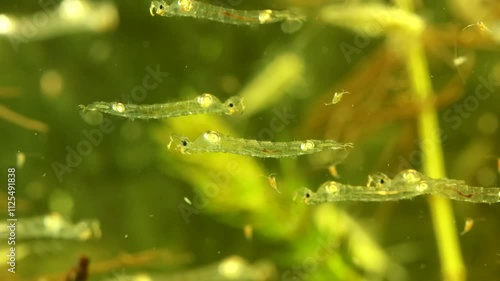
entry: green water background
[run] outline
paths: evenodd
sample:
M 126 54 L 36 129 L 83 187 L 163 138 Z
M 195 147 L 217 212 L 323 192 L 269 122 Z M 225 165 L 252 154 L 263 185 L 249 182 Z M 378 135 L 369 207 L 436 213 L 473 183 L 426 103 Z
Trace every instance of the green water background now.
M 293 116 L 282 130 L 273 130 L 272 141 L 331 138 L 355 144 L 355 148 L 343 164 L 338 166 L 341 183 L 364 184 L 367 175 L 377 171 L 394 174 L 404 168 L 421 169 L 416 122 L 418 111 L 405 108 L 411 101 L 404 65 L 393 51 L 383 52 L 387 47 L 384 38 L 374 38 L 347 59 L 340 46 L 342 42 L 354 47 L 360 38 L 350 31 L 311 20 L 296 34 L 283 33 L 279 24 L 254 27 L 234 26 L 194 19 L 150 17 L 147 1 L 118 2 L 119 24 L 114 30 L 101 33 L 78 33 L 19 45 L 17 52 L 5 37 L 1 44 L 0 92 L 13 89 L 19 96 L 2 98 L 3 105 L 18 113 L 48 124 L 48 133 L 36 132 L 0 119 L 3 141 L 0 147 L 2 169 L 16 165 L 16 154 L 20 151 L 26 155 L 25 165 L 17 171 L 18 217 L 31 217 L 56 211 L 76 221 L 86 218 L 98 218 L 102 227 L 103 239 L 83 243 L 59 242 L 38 254 L 32 254 L 19 262 L 20 272 L 13 280 L 30 280 L 35 277 L 63 273 L 73 266 L 81 254 L 90 255 L 92 265 L 115 257 L 124 252 L 135 253 L 153 249 L 167 249 L 175 256 L 191 255 L 192 260 L 167 264 L 153 263 L 147 266 L 115 268 L 90 280 L 100 280 L 117 272 L 156 272 L 172 274 L 216 262 L 231 255 L 239 255 L 251 262 L 266 259 L 278 269 L 274 280 L 282 280 L 285 272 L 304 265 L 305 258 L 313 257 L 318 237 L 336 237 L 332 246 L 336 254 L 310 272 L 306 280 L 377 280 L 388 277 L 371 272 L 352 255 L 353 231 L 333 235 L 320 225 L 337 223 L 334 214 L 342 210 L 358 223 L 392 262 L 405 268 L 408 280 L 440 280 L 440 266 L 428 205 L 424 197 L 409 201 L 389 203 L 362 203 L 350 202 L 320 207 L 305 207 L 292 201 L 294 191 L 304 185 L 314 189 L 326 180 L 333 180 L 325 166 L 314 166 L 309 158 L 266 160 L 219 154 L 196 156 L 182 156 L 167 150 L 168 134 L 175 132 L 194 137 L 207 129 L 216 129 L 245 138 L 263 138 L 263 129 L 270 128 L 277 111 L 289 110 Z M 475 59 L 463 84 L 449 58 L 432 52 L 440 49 L 439 42 L 426 44 L 433 86 L 442 96 L 446 89 L 458 88 L 438 108 L 440 126 L 447 138 L 443 145 L 447 177 L 466 180 L 471 185 L 500 186 L 497 170 L 499 151 L 498 117 L 500 102 L 497 84 L 487 100 L 480 100 L 476 110 L 468 112 L 467 117 L 449 112 L 475 94 L 481 77 L 498 77 L 499 67 L 498 47 L 458 48 L 459 53 Z M 237 94 L 272 62 L 283 53 L 294 53 L 305 67 L 279 94 L 278 99 L 250 116 L 196 116 L 164 121 L 128 120 L 106 116 L 114 126 L 81 162 L 58 178 L 54 163 L 67 164 L 68 147 L 76 150 L 85 137 L 83 132 L 100 128 L 83 122 L 77 106 L 97 101 L 127 101 L 121 95 L 131 95 L 134 88 L 142 85 L 150 67 L 169 73 L 140 103 L 158 103 L 188 99 L 208 91 L 223 99 Z M 469 280 L 495 280 L 500 274 L 500 208 L 496 205 L 453 202 L 456 230 L 461 233 L 466 217 L 476 219 L 473 229 L 459 240 Z M 194 199 L 198 191 L 222 178 L 221 190 L 200 213 L 190 216 L 188 224 L 179 209 L 185 197 Z M 446 10 L 446 2 L 424 3 L 420 13 L 434 28 L 448 23 L 466 26 Z M 62 79 L 64 88 L 56 95 L 48 95 L 41 90 L 40 80 L 49 71 L 55 71 Z M 29 15 L 40 9 L 35 2 L 0 3 L 0 11 L 10 14 Z M 234 9 L 287 8 L 286 2 L 244 1 Z M 352 92 L 337 105 L 326 107 L 336 88 Z M 270 187 L 266 177 L 276 172 L 281 195 Z M 254 226 L 253 240 L 245 239 L 242 230 L 246 224 Z M 305 11 L 314 15 L 321 5 L 310 4 Z M 238 163 L 238 172 L 228 172 L 228 163 Z M 453 56 L 453 46 L 446 49 Z

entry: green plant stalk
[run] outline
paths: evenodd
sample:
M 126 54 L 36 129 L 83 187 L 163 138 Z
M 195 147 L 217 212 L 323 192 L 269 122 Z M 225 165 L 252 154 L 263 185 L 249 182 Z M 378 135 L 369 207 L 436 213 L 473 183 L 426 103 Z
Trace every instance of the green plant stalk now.
M 459 281 L 466 280 L 466 270 L 464 266 L 454 220 L 452 206 L 449 199 L 440 198 L 432 196 L 428 198 L 433 221 L 434 230 L 437 242 L 442 269 L 443 279 L 448 280 Z M 444 159 L 441 145 L 438 120 L 436 110 L 431 104 L 423 108 L 418 118 L 418 126 L 419 134 L 422 144 L 423 172 L 428 176 L 435 178 L 439 178 L 446 177 L 444 163 Z M 410 45 L 408 52 L 408 69 L 414 94 L 422 104 L 428 99 L 432 93 L 432 87 L 424 50 L 419 40 L 415 40 Z
M 414 95 L 421 103 L 426 105 L 420 113 L 418 120 L 418 126 L 419 134 L 422 144 L 422 154 L 423 172 L 428 176 L 435 178 L 446 177 L 444 159 L 441 145 L 438 120 L 435 108 L 424 101 L 428 100 L 433 91 L 424 50 L 420 40 L 420 34 L 416 34 L 416 37 L 408 44 L 409 48 L 407 54 L 408 63 L 407 65 L 413 91 Z M 433 221 L 434 230 L 437 242 L 442 270 L 443 279 L 451 281 L 462 281 L 466 280 L 466 269 L 464 265 L 454 221 L 452 206 L 449 199 L 434 197 L 430 196 L 428 199 Z M 409 0 L 396 0 L 396 5 L 405 10 L 412 12 L 414 11 L 413 2 Z

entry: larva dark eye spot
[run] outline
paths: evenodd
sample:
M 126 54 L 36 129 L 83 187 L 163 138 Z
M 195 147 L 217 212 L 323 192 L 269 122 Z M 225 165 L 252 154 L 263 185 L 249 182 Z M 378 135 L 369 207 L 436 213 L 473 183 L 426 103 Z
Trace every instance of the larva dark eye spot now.
M 229 107 L 232 107 L 230 108 L 234 107 L 234 104 L 233 103 L 229 103 Z
M 306 193 L 305 196 L 306 198 L 310 198 L 310 194 L 308 193 Z
M 380 179 L 380 183 L 383 184 L 385 183 L 384 179 Z
M 158 10 L 163 10 L 164 6 L 163 8 L 163 5 L 160 4 L 158 8 Z
M 187 146 L 187 144 L 188 144 L 186 140 L 183 140 L 182 143 L 183 146 Z

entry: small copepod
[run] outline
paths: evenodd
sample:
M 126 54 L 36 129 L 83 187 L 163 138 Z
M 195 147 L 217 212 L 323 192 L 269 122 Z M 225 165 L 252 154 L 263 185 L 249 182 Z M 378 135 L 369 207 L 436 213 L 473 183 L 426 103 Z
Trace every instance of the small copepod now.
M 253 236 L 253 226 L 250 224 L 246 224 L 243 228 L 243 232 L 246 239 L 248 240 L 252 240 Z
M 475 222 L 485 221 L 487 219 L 483 218 L 479 218 L 475 219 L 470 218 L 466 218 L 465 221 L 464 228 L 460 235 L 464 235 L 470 231 L 474 225 Z
M 466 218 L 464 228 L 462 232 L 461 231 L 460 235 L 464 235 L 469 232 L 472 228 L 474 224 L 474 219 L 470 218 Z
M 277 186 L 276 177 L 277 174 L 275 173 L 273 173 L 269 175 L 268 178 L 269 183 L 273 189 L 275 189 L 278 193 L 282 194 L 281 193 L 278 188 Z
M 268 180 L 269 185 L 280 194 L 282 194 L 281 193 L 277 186 L 276 175 L 278 174 L 274 173 L 272 173 L 268 176 L 262 175 L 259 176 L 264 177 Z
M 479 21 L 476 23 L 467 25 L 466 27 L 461 30 L 464 31 L 469 28 L 474 26 L 478 26 L 481 31 L 487 32 L 491 33 L 491 30 L 487 27 L 485 23 L 481 21 Z
M 325 105 L 330 105 L 337 104 L 342 98 L 344 94 L 349 94 L 351 93 L 342 89 L 342 91 L 340 92 L 335 92 L 333 97 L 332 102 L 328 103 L 325 103 Z
M 20 151 L 18 151 L 16 155 L 16 165 L 18 169 L 22 168 L 24 165 L 26 158 L 26 154 Z
M 332 177 L 338 178 L 340 177 L 338 171 L 336 167 L 336 165 L 333 165 L 333 164 L 329 166 L 328 169 L 329 172 Z
M 457 57 L 453 59 L 453 64 L 457 67 L 462 65 L 467 62 L 467 57 L 463 56 L 459 56 L 461 57 Z

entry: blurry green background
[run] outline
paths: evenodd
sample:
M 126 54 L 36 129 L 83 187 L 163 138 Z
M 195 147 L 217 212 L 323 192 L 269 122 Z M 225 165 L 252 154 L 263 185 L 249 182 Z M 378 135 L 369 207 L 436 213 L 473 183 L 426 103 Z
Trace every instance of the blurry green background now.
M 327 5 L 337 5 L 340 15 L 345 7 L 370 7 L 362 1 L 293 0 L 212 2 L 239 10 L 277 9 L 297 9 L 309 18 L 300 31 L 290 34 L 283 32 L 279 23 L 252 27 L 227 25 L 202 19 L 150 16 L 148 1 L 92 2 L 65 1 L 67 16 L 56 15 L 43 8 L 59 9 L 59 0 L 40 4 L 35 1 L 0 2 L 0 29 L 1 167 L 6 175 L 8 167 L 17 167 L 17 215 L 20 220 L 56 212 L 74 222 L 90 218 L 100 220 L 102 239 L 84 241 L 65 241 L 54 239 L 18 240 L 18 272 L 12 275 L 2 266 L 0 280 L 63 280 L 82 254 L 90 257 L 91 280 L 443 280 L 428 202 L 425 197 L 398 202 L 376 203 L 347 202 L 308 207 L 292 200 L 295 190 L 306 185 L 314 190 L 327 179 L 364 186 L 368 174 L 379 171 L 392 175 L 406 168 L 422 169 L 416 120 L 422 106 L 413 98 L 404 50 L 414 42 L 402 39 L 405 32 L 386 30 L 374 38 L 351 31 L 365 24 L 351 21 L 357 14 L 343 13 L 347 18 L 337 25 L 324 20 L 319 16 Z M 426 102 L 435 102 L 442 131 L 446 177 L 464 180 L 472 186 L 499 187 L 499 152 L 500 72 L 498 4 L 473 4 L 451 1 L 419 1 L 414 6 L 427 26 L 419 40 L 425 47 L 434 96 Z M 70 170 L 56 172 L 53 168 L 67 165 L 68 148 L 77 150 L 87 138 L 84 133 L 101 128 L 83 121 L 77 105 L 100 101 L 152 104 L 190 99 L 208 91 L 223 100 L 233 95 L 244 95 L 248 110 L 239 116 L 192 116 L 161 120 L 130 120 L 104 115 L 111 123 L 110 132 L 101 132 L 103 138 Z M 225 154 L 181 155 L 167 148 L 170 134 L 177 133 L 194 138 L 206 130 L 217 130 L 226 134 L 251 139 L 282 141 L 309 139 L 332 139 L 356 145 L 346 160 L 337 167 L 340 179 L 334 179 L 327 169 L 331 163 L 320 155 L 281 160 L 261 159 Z M 500 273 L 500 205 L 453 202 L 455 231 L 462 232 L 467 217 L 474 219 L 474 227 L 459 239 L 468 280 L 498 280 Z M 235 255 L 248 261 L 249 271 L 234 279 L 222 279 L 220 262 Z M 136 95 L 153 68 L 166 74 L 138 100 Z M 478 100 L 476 90 L 482 79 L 493 81 L 488 99 Z M 338 104 L 325 106 L 342 88 L 350 92 Z M 280 193 L 271 187 L 267 177 L 274 172 Z M 6 188 L 0 191 L 1 207 L 7 210 Z M 13 19 L 18 19 L 25 28 L 12 32 Z M 0 247 L 6 253 L 6 241 Z

